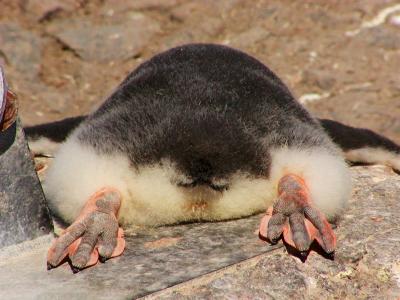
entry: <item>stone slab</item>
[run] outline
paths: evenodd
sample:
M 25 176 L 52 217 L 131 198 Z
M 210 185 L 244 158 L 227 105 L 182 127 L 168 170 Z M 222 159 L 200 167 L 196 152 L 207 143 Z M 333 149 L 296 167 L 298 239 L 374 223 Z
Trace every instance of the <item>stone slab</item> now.
M 139 230 L 136 234 L 126 236 L 127 246 L 122 256 L 74 274 L 67 263 L 58 268 L 46 271 L 46 253 L 50 243 L 46 238 L 41 245 L 37 246 L 10 258 L 0 253 L 0 299 L 131 299 L 146 295 L 189 280 L 277 248 L 278 246 L 271 246 L 259 240 L 256 233 L 261 216 L 257 215 L 249 218 L 225 222 L 190 224 Z
M 19 120 L 6 130 L 0 133 L 0 248 L 35 238 L 47 234 L 52 231 L 53 227 L 42 189 L 35 171 L 30 151 L 29 151 L 22 128 Z
M 387 167 L 381 166 L 359 167 L 351 168 L 353 180 L 353 196 L 336 229 L 338 244 L 334 260 L 328 260 L 312 251 L 305 262 L 287 254 L 286 249 L 281 248 L 242 262 L 219 271 L 210 273 L 186 283 L 181 284 L 146 297 L 145 300 L 162 299 L 305 299 L 400 299 L 400 228 L 399 224 L 400 214 L 400 176 Z
M 351 167 L 354 180 L 353 196 L 337 228 L 338 246 L 334 260 L 328 260 L 312 251 L 305 262 L 288 254 L 285 248 L 279 245 L 272 247 L 258 240 L 256 233 L 261 215 L 227 222 L 190 224 L 149 229 L 138 229 L 135 234 L 128 232 L 126 253 L 122 256 L 76 274 L 72 274 L 68 263 L 50 271 L 46 271 L 46 252 L 52 238 L 48 236 L 0 250 L 0 299 L 132 299 L 142 296 L 146 299 L 345 299 L 397 299 L 400 295 L 400 261 L 398 253 L 400 246 L 400 230 L 398 223 L 400 216 L 400 176 L 385 166 Z

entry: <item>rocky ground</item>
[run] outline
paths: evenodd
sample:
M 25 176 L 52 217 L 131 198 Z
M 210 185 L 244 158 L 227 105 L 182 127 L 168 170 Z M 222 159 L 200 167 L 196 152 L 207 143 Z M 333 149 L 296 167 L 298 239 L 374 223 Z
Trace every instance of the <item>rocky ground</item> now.
M 19 96 L 21 105 L 20 110 L 23 122 L 29 125 L 89 112 L 105 98 L 130 71 L 144 60 L 161 51 L 180 44 L 194 42 L 209 42 L 226 44 L 243 50 L 255 56 L 276 72 L 288 85 L 296 96 L 316 115 L 335 119 L 353 125 L 370 127 L 400 142 L 400 5 L 398 1 L 378 1 L 374 0 L 352 1 L 306 1 L 226 0 L 222 1 L 148 0 L 125 1 L 121 0 L 60 0 L 0 0 L 0 60 L 5 65 L 11 86 Z
M 252 0 L 197 1 L 179 0 L 137 0 L 133 1 L 113 0 L 0 0 L 0 63 L 5 66 L 9 84 L 19 97 L 21 119 L 26 126 L 89 112 L 103 101 L 124 77 L 139 64 L 158 52 L 183 43 L 198 42 L 220 43 L 241 49 L 255 56 L 278 74 L 287 84 L 299 100 L 317 116 L 335 119 L 350 125 L 368 127 L 386 135 L 400 144 L 400 2 L 395 0 L 330 1 Z M 346 240 L 334 262 L 324 261 L 319 256 L 312 256 L 306 264 L 299 263 L 295 258 L 288 258 L 280 249 L 267 256 L 261 256 L 163 292 L 154 297 L 175 298 L 210 298 L 213 294 L 230 299 L 299 297 L 318 298 L 394 298 L 400 295 L 398 250 L 400 238 L 395 217 L 399 189 L 398 177 L 386 169 L 356 169 L 352 170 L 357 180 L 353 202 L 359 205 L 349 212 L 339 230 L 339 239 Z M 276 286 L 268 292 L 263 286 Z M 289 275 L 283 271 L 291 270 Z

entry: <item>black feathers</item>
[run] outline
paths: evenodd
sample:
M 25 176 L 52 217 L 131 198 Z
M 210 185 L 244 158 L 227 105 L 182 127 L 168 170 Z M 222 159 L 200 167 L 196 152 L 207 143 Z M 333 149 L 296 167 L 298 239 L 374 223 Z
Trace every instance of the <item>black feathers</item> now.
M 324 119 L 319 119 L 320 123 L 334 142 L 336 143 L 345 151 L 363 148 L 366 147 L 375 148 L 379 148 L 386 151 L 400 154 L 400 146 L 395 143 L 389 139 L 370 130 L 369 129 L 359 128 L 348 126 L 332 120 Z
M 35 140 L 43 137 L 47 138 L 52 141 L 56 142 L 60 142 L 64 141 L 71 131 L 75 129 L 87 116 L 79 116 L 77 117 L 73 117 L 64 119 L 60 121 L 37 125 L 24 128 L 25 133 L 31 140 Z
M 283 144 L 308 143 L 313 146 L 325 143 L 327 140 L 318 123 L 294 100 L 286 86 L 265 66 L 253 58 L 241 52 L 222 46 L 199 44 L 178 47 L 156 56 L 140 66 L 128 76 L 112 96 L 94 113 L 85 120 L 78 131 L 78 137 L 82 143 L 88 143 L 100 152 L 107 153 L 119 152 L 126 153 L 134 166 L 158 163 L 167 158 L 186 175 L 196 180 L 207 180 L 211 177 L 223 178 L 238 171 L 244 171 L 257 176 L 267 176 L 270 165 L 269 148 Z M 304 131 L 299 135 L 295 128 L 300 126 Z M 275 133 L 287 132 L 277 138 Z

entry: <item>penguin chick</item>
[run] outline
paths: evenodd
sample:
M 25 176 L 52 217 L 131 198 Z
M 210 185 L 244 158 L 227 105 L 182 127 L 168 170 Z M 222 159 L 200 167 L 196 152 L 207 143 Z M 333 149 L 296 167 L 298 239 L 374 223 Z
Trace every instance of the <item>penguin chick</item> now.
M 261 222 L 260 233 L 274 243 L 282 234 L 301 252 L 307 251 L 313 239 L 317 239 L 326 252 L 331 253 L 335 250 L 336 239 L 328 221 L 338 217 L 349 199 L 351 184 L 350 176 L 340 148 L 334 144 L 317 119 L 313 118 L 294 98 L 279 78 L 259 61 L 239 51 L 223 46 L 207 44 L 193 44 L 175 48 L 157 55 L 134 70 L 96 111 L 84 118 L 72 121 L 75 128 L 60 148 L 48 172 L 44 187 L 51 212 L 72 225 L 54 242 L 48 253 L 48 267 L 56 267 L 68 254 L 76 270 L 95 264 L 99 257 L 105 259 L 121 254 L 124 248 L 123 231 L 119 226 L 126 228 L 132 225 L 154 226 L 201 220 L 212 221 L 238 218 L 264 211 L 269 207 L 273 207 Z

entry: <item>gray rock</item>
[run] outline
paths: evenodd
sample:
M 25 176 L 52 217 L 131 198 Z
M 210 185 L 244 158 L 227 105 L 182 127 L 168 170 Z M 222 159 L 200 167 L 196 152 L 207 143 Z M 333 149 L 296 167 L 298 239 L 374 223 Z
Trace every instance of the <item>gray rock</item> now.
M 108 261 L 74 275 L 67 263 L 51 271 L 45 271 L 45 255 L 50 244 L 46 241 L 36 252 L 28 251 L 7 262 L 8 257 L 0 252 L 0 299 L 18 299 L 22 298 L 39 299 L 57 295 L 57 299 L 130 299 L 145 295 L 180 283 L 275 249 L 282 246 L 271 246 L 259 240 L 255 232 L 259 226 L 260 216 L 254 216 L 249 218 L 226 222 L 193 224 L 145 229 L 139 229 L 133 233 L 127 232 L 126 236 L 127 246 L 122 256 Z M 14 293 L 18 289 L 18 296 Z M 7 284 L 12 281 L 12 285 Z
M 125 60 L 138 55 L 152 38 L 160 30 L 158 22 L 151 19 L 140 13 L 130 13 L 121 20 L 115 20 L 109 24 L 95 24 L 86 19 L 70 19 L 54 24 L 49 28 L 49 32 L 83 59 L 87 61 L 96 62 L 108 62 L 118 60 Z
M 6 62 L 12 66 L 25 77 L 31 79 L 36 77 L 40 69 L 42 46 L 40 38 L 30 31 L 25 30 L 15 23 L 0 23 L 0 54 L 5 57 Z
M 42 189 L 39 182 L 30 153 L 25 140 L 20 123 L 17 122 L 5 131 L 0 132 L 0 248 L 12 245 L 36 238 L 52 231 L 52 224 Z

